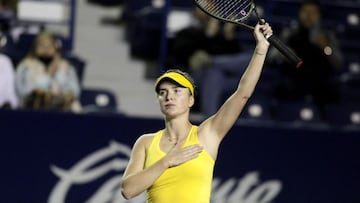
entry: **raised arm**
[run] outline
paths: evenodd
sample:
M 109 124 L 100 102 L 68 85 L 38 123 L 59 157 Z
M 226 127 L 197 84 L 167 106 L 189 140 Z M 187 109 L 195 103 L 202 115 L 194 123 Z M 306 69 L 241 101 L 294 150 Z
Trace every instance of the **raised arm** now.
M 170 167 L 175 167 L 183 163 L 192 159 L 196 158 L 203 148 L 198 145 L 192 145 L 182 148 L 176 144 L 167 154 L 167 155 L 149 167 L 145 169 L 146 149 L 152 140 L 152 136 L 144 135 L 138 139 L 133 148 L 130 160 L 127 168 L 124 173 L 121 188 L 121 192 L 125 199 L 130 199 L 140 194 L 145 191 L 161 176 L 164 171 Z
M 256 47 L 254 53 L 250 62 L 239 83 L 237 90 L 227 100 L 222 106 L 217 113 L 202 123 L 200 127 L 204 132 L 207 137 L 209 136 L 216 139 L 217 141 L 221 141 L 226 134 L 230 129 L 236 121 L 247 101 L 252 94 L 259 79 L 265 59 L 268 49 L 269 43 L 264 36 L 273 32 L 268 24 L 262 25 L 257 24 L 255 28 L 254 34 L 256 41 Z

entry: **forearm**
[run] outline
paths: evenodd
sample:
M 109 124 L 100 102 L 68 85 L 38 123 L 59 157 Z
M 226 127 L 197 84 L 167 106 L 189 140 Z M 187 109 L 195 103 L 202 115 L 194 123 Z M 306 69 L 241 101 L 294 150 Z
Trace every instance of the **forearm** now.
M 151 166 L 143 170 L 136 173 L 127 175 L 125 173 L 123 180 L 122 179 L 121 191 L 122 195 L 127 199 L 130 199 L 140 194 L 149 188 L 161 175 L 168 167 L 164 159 L 160 159 L 160 160 Z
M 267 47 L 263 47 L 257 46 L 255 49 L 254 53 L 249 64 L 240 81 L 237 90 L 235 94 L 240 97 L 244 99 L 245 99 L 249 98 L 252 94 L 259 79 L 268 49 Z
M 254 90 L 257 83 L 259 79 L 266 55 L 268 48 L 261 49 L 260 50 L 258 46 L 255 50 L 250 62 L 247 68 L 240 81 L 237 89 L 234 94 L 230 97 L 220 109 L 216 115 L 212 119 L 211 126 L 215 126 L 214 131 L 222 138 L 228 131 L 235 122 L 240 114 L 248 99 L 251 95 Z
M 216 136 L 220 142 L 226 134 L 230 129 L 236 121 L 247 101 L 247 100 L 252 94 L 259 79 L 268 49 L 270 44 L 269 43 L 264 36 L 268 36 L 272 34 L 272 30 L 270 26 L 266 23 L 263 25 L 257 24 L 254 30 L 254 34 L 257 44 L 252 57 L 247 68 L 240 81 L 237 89 L 233 95 L 225 102 L 217 113 L 206 121 L 204 123 L 202 126 L 209 126 L 210 131 Z

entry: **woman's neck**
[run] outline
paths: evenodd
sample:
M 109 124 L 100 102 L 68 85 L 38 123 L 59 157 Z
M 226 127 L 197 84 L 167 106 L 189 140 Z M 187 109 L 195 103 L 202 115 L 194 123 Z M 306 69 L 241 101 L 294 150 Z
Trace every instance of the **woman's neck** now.
M 168 138 L 170 140 L 182 140 L 182 138 L 186 137 L 188 134 L 192 126 L 188 118 L 184 118 L 179 117 L 179 118 L 170 119 L 165 121 L 165 134 Z

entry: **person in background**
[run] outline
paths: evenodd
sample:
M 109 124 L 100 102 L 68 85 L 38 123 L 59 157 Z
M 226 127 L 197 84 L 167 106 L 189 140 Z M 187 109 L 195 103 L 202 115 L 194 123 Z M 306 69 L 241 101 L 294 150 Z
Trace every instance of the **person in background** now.
M 283 77 L 275 91 L 275 97 L 279 99 L 302 100 L 309 99 L 320 107 L 320 111 L 324 112 L 324 106 L 329 103 L 336 102 L 338 95 L 335 83 L 335 78 L 336 74 L 342 67 L 342 55 L 336 38 L 334 34 L 322 26 L 321 21 L 321 8 L 319 3 L 315 0 L 305 0 L 301 6 L 298 15 L 298 26 L 293 29 L 285 29 L 282 34 L 282 38 L 287 45 L 294 50 L 299 57 L 303 59 L 303 65 L 298 69 L 288 66 L 287 64 L 275 49 L 271 50 L 269 56 L 270 62 L 275 62 L 281 65 L 274 65 L 280 68 L 280 72 Z
M 206 14 L 196 6 L 193 11 L 194 20 L 192 25 L 178 32 L 170 46 L 170 66 L 183 67 L 187 67 L 182 69 L 191 73 L 198 83 L 200 111 L 206 117 L 214 114 L 222 103 L 225 94 L 230 92 L 229 88 L 233 91 L 233 87 L 238 83 L 238 79 L 243 73 L 246 67 L 240 65 L 245 64 L 251 59 L 252 51 L 244 51 L 239 42 L 236 36 L 236 28 L 235 24 L 227 23 L 224 24 Z
M 222 25 L 218 20 L 213 18 L 206 14 L 197 7 L 195 7 L 192 12 L 193 20 L 189 26 L 181 30 L 176 33 L 174 39 L 169 42 L 169 66 L 177 66 L 186 67 L 183 69 L 190 72 L 202 68 L 208 64 L 213 56 L 228 54 L 234 54 L 240 52 L 241 48 L 235 36 L 235 25 L 228 23 Z
M 12 63 L 9 57 L 5 56 L 7 55 L 0 54 L 0 109 L 13 109 L 17 107 L 18 105 L 18 100 L 15 91 L 15 81 L 14 76 L 15 78 L 14 68 Z
M 18 0 L 0 0 L 0 31 L 3 32 L 7 32 L 11 29 L 13 22 L 16 17 L 16 11 Z
M 49 33 L 43 32 L 37 36 L 29 53 L 20 63 L 17 68 L 16 79 L 16 86 L 21 103 L 25 108 L 51 110 L 70 111 L 80 111 L 80 106 L 78 100 L 80 92 L 80 87 L 77 76 L 74 69 L 69 62 L 62 57 L 58 47 L 57 41 L 55 37 Z

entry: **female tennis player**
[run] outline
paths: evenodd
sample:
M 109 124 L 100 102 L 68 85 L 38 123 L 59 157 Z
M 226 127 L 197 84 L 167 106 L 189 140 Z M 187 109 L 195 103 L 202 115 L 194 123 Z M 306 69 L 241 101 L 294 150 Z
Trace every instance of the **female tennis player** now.
M 210 198 L 214 164 L 217 156 L 219 145 L 229 130 L 233 126 L 247 101 L 252 94 L 260 75 L 268 49 L 269 43 L 264 36 L 273 33 L 271 28 L 267 23 L 263 25 L 257 24 L 254 30 L 254 36 L 256 40 L 256 46 L 251 61 L 241 79 L 237 89 L 233 94 L 222 106 L 217 113 L 206 120 L 198 126 L 192 125 L 189 120 L 190 109 L 194 103 L 194 83 L 188 74 L 177 70 L 171 70 L 165 73 L 157 79 L 155 86 L 161 110 L 164 116 L 165 128 L 155 133 L 142 135 L 136 142 L 133 148 L 129 163 L 124 173 L 121 188 L 122 195 L 128 200 L 147 190 L 147 203 L 210 203 Z

